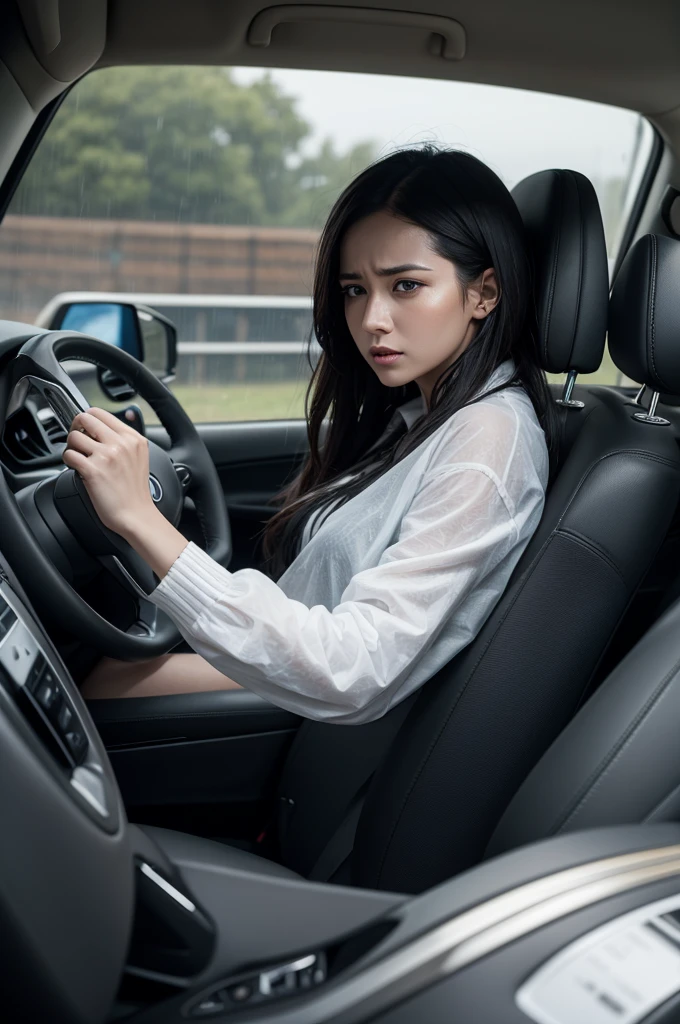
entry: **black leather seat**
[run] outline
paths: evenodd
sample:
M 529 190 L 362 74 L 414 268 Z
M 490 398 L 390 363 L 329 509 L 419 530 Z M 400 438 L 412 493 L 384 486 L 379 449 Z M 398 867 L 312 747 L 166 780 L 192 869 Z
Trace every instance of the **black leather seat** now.
M 506 592 L 475 641 L 417 693 L 377 722 L 355 728 L 303 722 L 288 756 L 280 785 L 279 861 L 305 877 L 405 892 L 419 892 L 481 860 L 498 820 L 525 777 L 573 715 L 619 621 L 668 528 L 680 492 L 680 460 L 672 433 L 634 418 L 635 408 L 618 394 L 601 388 L 582 409 L 566 408 L 572 426 L 561 469 L 548 496 L 542 522 L 523 555 Z M 550 370 L 570 371 L 577 352 L 602 353 L 608 301 L 607 278 L 586 272 L 606 260 L 600 216 L 586 180 L 561 171 L 566 187 L 545 188 L 545 214 L 534 218 L 541 246 L 533 245 L 554 268 L 546 280 L 539 276 L 537 296 Z M 631 336 L 621 336 L 621 344 L 627 353 Z
M 490 856 L 534 840 L 571 831 L 616 824 L 680 820 L 680 758 L 678 754 L 678 731 L 680 724 L 680 601 L 676 601 L 611 673 L 538 762 L 509 805 L 486 850 Z M 619 365 L 632 378 L 645 384 L 654 392 L 678 393 L 680 386 L 680 346 L 678 340 L 680 305 L 676 286 L 680 273 L 680 243 L 668 238 L 649 235 L 637 241 L 621 269 L 612 306 L 612 349 Z M 673 437 L 671 422 L 649 423 L 646 429 Z

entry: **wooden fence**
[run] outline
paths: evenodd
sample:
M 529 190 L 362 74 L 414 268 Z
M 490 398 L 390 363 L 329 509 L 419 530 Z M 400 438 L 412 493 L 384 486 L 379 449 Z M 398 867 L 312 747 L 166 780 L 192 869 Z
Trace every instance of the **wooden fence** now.
M 308 229 L 101 220 L 7 215 L 0 226 L 0 318 L 32 321 L 39 310 L 56 293 L 73 290 L 215 294 L 309 295 L 311 288 L 313 259 L 318 233 Z

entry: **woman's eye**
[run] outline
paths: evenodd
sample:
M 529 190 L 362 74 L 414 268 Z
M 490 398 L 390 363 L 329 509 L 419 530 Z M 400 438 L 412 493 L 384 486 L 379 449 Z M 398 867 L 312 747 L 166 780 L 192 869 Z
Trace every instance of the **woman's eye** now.
M 363 292 L 363 288 L 358 285 L 348 285 L 350 286 L 345 286 L 342 290 L 345 297 L 353 298 L 358 296 Z
M 412 292 L 416 290 L 421 286 L 420 283 L 412 280 L 399 280 L 395 286 L 395 290 L 400 290 L 404 292 Z M 401 289 L 400 286 L 405 286 Z

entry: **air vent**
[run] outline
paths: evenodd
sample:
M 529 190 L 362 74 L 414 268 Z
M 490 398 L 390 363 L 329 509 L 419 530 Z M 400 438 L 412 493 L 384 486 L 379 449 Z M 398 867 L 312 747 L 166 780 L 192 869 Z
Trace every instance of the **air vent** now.
M 49 454 L 47 447 L 42 445 L 41 441 L 34 439 L 23 427 L 18 427 L 11 432 L 14 443 L 13 447 L 18 458 L 25 460 L 31 460 L 37 457 L 42 457 Z
M 23 407 L 7 419 L 3 440 L 7 450 L 18 462 L 25 463 L 54 456 L 55 452 L 52 446 L 59 443 L 56 438 L 48 437 L 47 431 L 44 433 L 42 428 L 27 407 Z M 58 423 L 55 419 L 55 426 L 59 427 Z
M 51 444 L 56 445 L 65 444 L 67 439 L 67 433 L 61 424 L 50 410 L 43 410 L 39 415 L 43 428 L 48 437 Z

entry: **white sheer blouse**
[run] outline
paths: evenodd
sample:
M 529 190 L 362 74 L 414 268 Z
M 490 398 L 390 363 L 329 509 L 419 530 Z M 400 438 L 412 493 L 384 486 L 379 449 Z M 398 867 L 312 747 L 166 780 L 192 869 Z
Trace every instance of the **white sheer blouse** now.
M 512 386 L 455 413 L 416 449 L 325 519 L 319 528 L 308 522 L 298 555 L 276 583 L 256 569 L 226 570 L 191 542 L 149 598 L 170 615 L 193 650 L 237 682 L 282 707 L 312 719 L 351 724 L 377 719 L 419 687 L 475 637 L 498 601 L 542 514 L 548 475 L 548 454 L 544 435 L 526 391 Z M 409 425 L 424 412 L 424 403 L 418 398 L 398 411 Z M 514 366 L 506 361 L 490 377 L 484 392 L 509 378 Z

